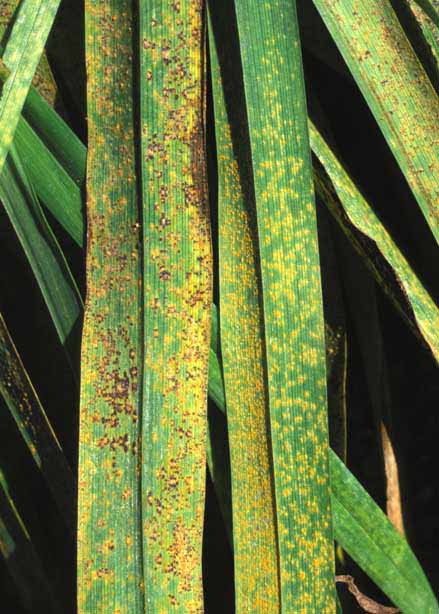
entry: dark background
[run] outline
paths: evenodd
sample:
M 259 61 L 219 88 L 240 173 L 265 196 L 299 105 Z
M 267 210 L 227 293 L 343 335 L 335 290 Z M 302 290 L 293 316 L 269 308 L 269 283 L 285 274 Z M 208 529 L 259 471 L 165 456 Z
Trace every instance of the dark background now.
M 310 109 L 318 123 L 330 137 L 340 157 L 400 246 L 432 295 L 439 299 L 439 252 L 401 173 L 363 99 L 311 2 L 302 0 L 298 4 L 302 35 L 305 75 Z M 392 429 L 400 473 L 404 518 L 408 540 L 436 591 L 439 586 L 439 492 L 436 473 L 439 429 L 439 380 L 436 366 L 428 351 L 418 343 L 377 286 L 376 296 L 390 384 Z M 19 351 L 71 463 L 76 468 L 78 436 L 78 398 L 38 289 L 3 209 L 0 209 L 0 306 Z M 50 494 L 38 473 L 28 461 L 26 449 L 20 445 L 15 426 L 2 408 L 0 461 L 11 476 L 20 475 L 28 487 L 13 493 L 23 517 L 31 532 L 49 575 L 63 596 L 64 613 L 74 612 L 75 574 L 74 544 L 61 525 L 50 504 Z M 347 418 L 348 422 L 347 460 L 349 468 L 381 506 L 385 506 L 385 487 L 379 439 L 365 375 L 365 366 L 346 294 L 350 289 L 343 269 L 346 257 L 354 271 L 364 274 L 363 265 L 334 223 L 330 221 L 341 282 L 341 293 L 345 304 L 348 336 Z M 59 88 L 58 110 L 85 143 L 86 127 L 83 1 L 64 0 L 49 41 L 48 54 Z M 207 489 L 204 558 L 207 614 L 233 613 L 233 557 L 214 490 L 208 477 Z M 50 219 L 80 285 L 84 289 L 84 256 L 54 220 Z M 4 564 L 0 560 L 0 589 L 4 611 L 21 614 L 18 596 Z M 339 561 L 340 573 L 352 574 L 362 592 L 386 604 L 387 600 L 346 555 L 344 567 Z M 415 47 L 429 65 L 428 51 L 421 44 L 417 29 L 396 0 L 394 5 Z M 361 611 L 345 588 L 340 588 L 345 614 Z M 214 158 L 213 134 L 210 130 L 209 142 L 210 154 Z M 214 190 L 211 206 L 215 212 Z

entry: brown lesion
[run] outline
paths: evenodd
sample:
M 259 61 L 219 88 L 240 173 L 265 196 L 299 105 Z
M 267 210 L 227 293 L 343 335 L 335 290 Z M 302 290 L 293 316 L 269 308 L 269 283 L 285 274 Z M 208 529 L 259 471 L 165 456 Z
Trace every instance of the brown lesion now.
M 200 117 L 196 119 L 195 128 L 192 132 L 189 138 L 189 142 L 191 166 L 191 175 L 193 183 L 194 194 L 193 195 L 188 187 L 185 194 L 186 199 L 192 204 L 203 204 L 206 198 L 207 192 L 206 161 L 205 140 Z

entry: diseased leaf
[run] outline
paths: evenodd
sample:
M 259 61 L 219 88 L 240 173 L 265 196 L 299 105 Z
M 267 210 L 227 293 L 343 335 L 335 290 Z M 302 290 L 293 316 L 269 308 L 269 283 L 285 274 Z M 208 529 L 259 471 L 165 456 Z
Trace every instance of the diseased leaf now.
M 345 60 L 402 171 L 435 238 L 439 243 L 439 124 L 437 120 L 439 109 L 439 100 L 421 64 L 410 45 L 394 12 L 389 0 L 314 0 L 315 5 Z
M 434 322 L 436 317 L 434 304 L 388 232 L 315 127 L 310 124 L 311 144 L 314 152 L 328 174 L 337 192 L 338 198 L 334 198 L 333 190 L 318 164 L 314 169 L 317 192 L 329 207 L 353 244 L 360 252 L 381 285 L 412 328 L 418 329 L 423 319 L 424 325 L 418 330 L 432 348 L 437 344 Z M 57 164 L 57 152 L 62 150 L 65 160 L 74 160 L 78 184 L 84 183 L 85 160 L 86 150 L 59 116 L 49 107 L 45 108 L 41 99 L 35 91 L 36 108 L 41 110 L 43 117 L 47 109 L 47 124 L 52 124 L 52 112 L 56 116 L 59 127 L 50 138 L 50 148 L 54 153 L 53 157 L 41 146 L 41 142 L 25 128 L 17 137 L 20 145 L 26 139 L 23 149 L 27 157 L 25 167 L 34 166 L 33 176 L 38 195 L 46 194 L 45 202 L 50 210 L 76 241 L 81 245 L 83 233 L 80 193 L 72 188 L 69 179 Z M 47 174 L 52 175 L 56 189 L 49 189 L 45 180 Z M 34 107 L 29 113 L 33 123 L 38 124 L 40 113 L 34 115 Z M 67 186 L 64 199 L 64 191 L 59 191 L 63 198 L 56 198 L 56 192 Z M 398 291 L 398 286 L 402 283 L 403 293 Z M 429 318 L 433 320 L 429 326 L 425 324 Z M 41 173 L 36 170 L 41 162 Z M 429 311 L 431 316 L 424 317 Z M 366 240 L 363 235 L 371 240 Z
M 379 507 L 362 487 L 344 464 L 333 451 L 329 449 L 330 485 L 335 537 L 346 552 L 373 580 L 382 591 L 406 614 L 417 611 L 436 614 L 439 610 L 435 597 L 421 568 L 407 541 L 395 529 Z M 222 383 L 209 381 L 209 396 L 212 385 L 219 388 Z M 219 409 L 225 413 L 227 407 L 218 404 Z M 218 472 L 221 467 L 217 465 Z
M 160 0 L 142 0 L 139 7 L 140 25 L 140 123 L 143 200 L 144 326 L 145 354 L 143 386 L 142 453 L 142 499 L 143 507 L 145 595 L 149 611 L 194 614 L 203 611 L 203 594 L 201 560 L 204 509 L 207 409 L 207 386 L 212 294 L 212 262 L 207 192 L 204 132 L 205 76 L 203 1 L 197 0 L 164 3 Z
M 264 389 L 263 344 L 260 325 L 261 317 L 258 281 L 256 274 L 257 258 L 254 247 L 256 235 L 254 220 L 255 211 L 246 205 L 239 165 L 242 161 L 247 140 L 245 123 L 239 121 L 243 97 L 237 94 L 239 79 L 239 51 L 236 30 L 232 29 L 231 3 L 211 3 L 215 37 L 211 27 L 209 33 L 218 168 L 219 260 L 221 350 L 227 408 L 227 427 L 230 451 L 235 591 L 236 614 L 277 614 L 280 610 L 280 595 L 274 489 L 266 398 Z M 211 372 L 217 358 L 211 348 L 210 371 L 210 393 L 216 403 L 221 402 L 215 383 L 217 379 Z M 211 425 L 212 448 L 221 461 L 226 454 L 218 440 L 218 434 Z M 217 462 L 211 461 L 214 478 L 223 473 Z M 235 107 L 230 106 L 230 95 L 234 96 Z M 225 498 L 220 492 L 220 502 Z M 232 131 L 236 146 L 232 143 Z
M 422 8 L 425 13 L 434 24 L 439 28 L 439 4 L 437 0 L 414 0 L 418 6 Z
M 39 399 L 10 336 L 2 315 L 0 313 L 0 392 L 36 464 L 43 475 L 65 522 L 68 527 L 73 531 L 74 519 L 74 479 L 59 442 L 50 424 Z
M 419 280 L 390 235 L 315 127 L 310 123 L 310 134 L 312 150 L 324 168 L 317 166 L 315 177 L 316 191 L 328 207 L 357 251 L 361 254 L 377 280 L 414 332 L 422 337 L 437 361 L 439 360 L 439 311 L 432 299 Z
M 408 7 L 420 27 L 426 42 L 429 46 L 435 61 L 436 73 L 438 72 L 439 66 L 439 4 L 438 0 L 404 0 L 404 4 Z
M 237 0 L 235 4 L 244 82 L 256 209 L 261 275 L 266 369 L 275 487 L 282 609 L 298 613 L 335 612 L 334 565 L 327 457 L 328 447 L 324 329 L 315 208 L 299 35 L 295 1 L 277 0 L 268 5 L 250 0 Z
M 143 578 L 141 505 L 147 488 L 141 484 L 140 434 L 142 415 L 141 393 L 143 349 L 141 323 L 142 300 L 139 207 L 136 174 L 134 133 L 135 117 L 132 96 L 134 74 L 132 41 L 133 21 L 132 2 L 128 0 L 87 0 L 86 5 L 86 30 L 88 74 L 88 119 L 89 141 L 87 181 L 88 238 L 87 243 L 87 300 L 82 341 L 78 516 L 78 613 L 83 614 L 114 613 L 145 614 Z
M 33 80 L 33 84 L 45 99 L 49 105 L 54 105 L 56 94 L 56 87 L 46 54 L 43 54 L 36 70 Z M 15 18 L 19 12 L 20 0 L 2 0 L 0 12 L 0 47 L 1 53 L 7 41 L 9 30 L 12 26 Z
M 4 63 L 11 72 L 3 88 L 0 100 L 0 173 L 4 165 L 12 141 L 25 100 L 33 79 L 57 11 L 60 0 L 22 0 L 7 43 L 3 56 Z

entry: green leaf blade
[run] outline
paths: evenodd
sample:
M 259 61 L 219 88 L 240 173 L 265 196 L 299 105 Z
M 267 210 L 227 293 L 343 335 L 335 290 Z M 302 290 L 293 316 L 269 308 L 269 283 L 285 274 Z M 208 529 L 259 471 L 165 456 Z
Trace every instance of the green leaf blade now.
M 82 311 L 82 301 L 77 288 L 64 257 L 54 236 L 45 218 L 33 189 L 28 180 L 16 150 L 12 146 L 11 153 L 6 162 L 0 181 L 0 196 L 36 278 L 62 344 L 66 343 Z
M 82 341 L 78 516 L 78 613 L 83 614 L 101 614 L 118 611 L 133 614 L 145 614 L 143 582 L 140 461 L 141 369 L 143 358 L 142 332 L 140 327 L 142 303 L 140 233 L 135 159 L 134 126 L 135 120 L 132 96 L 134 69 L 132 64 L 134 19 L 131 0 L 91 0 L 86 2 L 86 51 L 88 67 L 88 98 L 89 138 L 87 188 L 88 239 L 87 244 L 87 300 Z
M 413 0 L 419 6 L 436 26 L 439 29 L 439 5 L 437 0 Z M 410 0 L 410 4 L 412 4 L 412 0 Z
M 408 543 L 395 529 L 378 506 L 359 483 L 349 470 L 333 451 L 329 449 L 329 461 L 331 485 L 331 498 L 333 510 L 334 533 L 337 540 L 353 559 L 402 610 L 404 614 L 409 614 L 413 611 L 425 611 L 429 614 L 437 614 L 438 606 L 428 582 Z M 209 396 L 212 388 L 222 387 L 221 380 L 209 381 Z M 218 475 L 218 479 L 227 485 L 227 477 Z M 218 404 L 219 409 L 225 413 L 227 406 Z M 222 469 L 221 464 L 217 462 L 216 470 Z M 223 498 L 227 506 L 227 494 Z M 406 590 L 409 584 L 411 591 Z
M 317 167 L 315 174 L 315 182 L 317 191 L 357 251 L 365 258 L 365 262 L 377 280 L 410 327 L 422 338 L 430 349 L 436 361 L 439 361 L 439 311 L 434 302 L 412 269 L 410 265 L 388 232 L 338 160 L 315 126 L 310 122 L 310 134 L 312 150 L 318 158 L 330 180 L 329 184 Z M 334 189 L 339 201 L 333 194 Z
M 406 541 L 395 529 L 383 513 L 334 453 L 330 455 L 332 495 L 335 533 L 336 539 L 348 553 L 404 613 L 423 612 L 427 614 L 437 614 L 439 607 L 426 578 L 417 560 Z
M 224 373 L 224 389 L 227 399 L 227 426 L 230 452 L 231 474 L 231 495 L 233 518 L 233 540 L 236 613 L 241 614 L 277 614 L 280 610 L 280 594 L 274 488 L 266 396 L 264 387 L 263 346 L 260 324 L 261 320 L 255 239 L 254 211 L 247 207 L 241 183 L 240 168 L 234 147 L 244 135 L 236 135 L 239 124 L 237 117 L 228 117 L 225 95 L 229 102 L 233 91 L 236 93 L 238 81 L 233 79 L 237 48 L 232 53 L 230 37 L 226 45 L 225 32 L 229 37 L 231 20 L 226 5 L 211 6 L 216 32 L 210 26 L 209 33 L 218 171 L 219 261 L 221 350 Z M 210 394 L 215 391 L 214 401 L 218 403 L 214 374 L 210 372 Z M 211 349 L 211 366 L 217 357 Z M 212 448 L 219 447 L 214 438 Z M 232 130 L 237 139 L 232 140 Z M 220 485 L 225 481 L 217 480 Z
M 67 462 L 60 444 L 45 413 L 40 401 L 17 352 L 3 318 L 0 313 L 0 392 L 36 464 L 43 475 L 52 493 L 64 520 L 69 529 L 73 531 L 74 523 L 74 492 L 75 488 L 73 475 Z
M 59 6 L 60 0 L 22 0 L 3 57 L 4 62 L 11 72 L 4 86 L 0 100 L 0 172 L 4 166 L 9 149 L 13 141 L 14 135 L 25 100 L 33 79 Z
M 334 564 L 329 489 L 325 359 L 323 317 L 317 236 L 300 46 L 295 2 L 278 1 L 267 4 L 238 0 L 235 4 L 240 42 L 252 157 L 261 265 L 271 430 L 276 491 L 282 609 L 293 612 L 335 612 Z
M 140 40 L 141 156 L 143 192 L 144 302 L 144 333 L 145 345 L 142 455 L 145 596 L 150 612 L 169 611 L 184 614 L 194 614 L 203 611 L 202 550 L 205 485 L 208 362 L 209 358 L 212 292 L 212 262 L 209 213 L 207 200 L 204 132 L 205 64 L 203 3 L 199 0 L 165 3 L 158 0 L 143 0 L 140 4 Z
M 84 240 L 84 229 L 83 198 L 81 189 L 29 125 L 26 119 L 22 117 L 17 127 L 14 143 L 21 160 L 27 176 L 34 187 L 40 201 L 55 217 L 60 224 L 70 235 L 81 248 Z
M 402 171 L 435 238 L 439 243 L 439 126 L 437 119 L 439 108 L 439 99 L 424 70 L 408 41 L 389 0 L 368 0 L 339 2 L 334 0 L 314 0 L 315 5 L 345 60 Z

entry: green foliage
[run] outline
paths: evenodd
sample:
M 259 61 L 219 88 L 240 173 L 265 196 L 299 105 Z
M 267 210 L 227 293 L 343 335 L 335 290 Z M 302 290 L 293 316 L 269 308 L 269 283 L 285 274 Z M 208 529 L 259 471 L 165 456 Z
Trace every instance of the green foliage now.
M 439 214 L 437 208 L 439 153 L 439 128 L 435 119 L 439 106 L 437 95 L 420 62 L 409 43 L 389 0 L 362 0 L 358 3 L 351 0 L 341 3 L 336 0 L 313 0 L 359 87 L 402 171 L 435 238 L 439 242 Z
M 138 315 L 141 308 L 141 281 L 139 217 L 134 152 L 134 112 L 131 91 L 133 84 L 132 52 L 130 33 L 133 26 L 131 1 L 92 1 L 86 4 L 86 36 L 87 40 L 89 141 L 87 187 L 87 300 L 82 340 L 78 518 L 78 611 L 84 613 L 111 610 L 139 614 L 144 611 L 142 544 L 142 495 L 140 474 L 141 374 L 139 367 L 143 359 L 141 320 Z M 121 74 L 124 78 L 113 88 Z
M 0 172 L 4 165 L 27 94 L 42 54 L 58 8 L 60 0 L 22 0 L 19 5 L 9 38 L 2 58 L 10 73 L 3 88 L 0 104 Z
M 59 38 L 65 30 L 64 17 L 56 19 L 59 0 L 8 0 L 0 9 L 0 231 L 6 272 L 0 276 L 0 392 L 2 437 L 14 437 L 6 453 L 0 453 L 0 552 L 15 587 L 9 609 L 19 612 L 47 611 L 85 614 L 190 613 L 229 611 L 211 597 L 220 578 L 233 573 L 236 614 L 352 614 L 357 611 L 334 576 L 336 564 L 361 606 L 373 613 L 391 611 L 363 594 L 379 588 L 404 614 L 439 612 L 434 593 L 435 571 L 418 563 L 417 528 L 410 521 L 410 494 L 404 483 L 404 459 L 398 447 L 398 432 L 403 429 L 401 365 L 392 363 L 396 312 L 414 334 L 407 361 L 439 359 L 437 287 L 434 272 L 439 232 L 437 206 L 438 96 L 428 76 L 437 81 L 438 0 L 352 1 L 314 0 L 315 7 L 291 0 L 166 1 L 85 0 L 85 23 L 72 19 L 69 45 L 87 65 L 87 81 L 73 56 L 60 61 Z M 385 140 L 375 155 L 381 156 L 399 195 L 408 192 L 408 202 L 385 202 L 371 170 L 344 156 L 343 134 L 326 102 L 323 74 L 345 89 L 354 80 L 364 98 L 356 104 Z M 358 421 L 359 403 L 365 381 L 373 429 L 386 425 L 397 473 L 389 474 L 389 449 L 377 436 L 378 467 L 363 469 L 367 429 Z M 398 532 L 379 507 L 386 497 L 387 510 L 400 501 L 410 540 Z M 26 336 L 28 315 L 53 341 L 43 351 Z M 303 14 L 316 32 L 330 31 L 317 50 L 305 27 L 302 53 L 299 33 Z M 233 563 L 219 557 L 212 575 L 211 539 L 233 552 Z M 84 124 L 79 93 L 87 88 L 87 145 L 73 131 Z M 32 507 L 26 494 L 28 475 L 34 475 L 42 496 Z M 77 551 L 77 605 L 68 586 L 74 579 L 72 531 Z M 55 360 L 64 402 L 55 404 L 57 384 L 48 371 Z M 400 17 L 403 5 L 417 29 L 418 40 Z M 320 60 L 333 64 L 337 45 L 347 66 L 337 59 L 338 76 Z M 15 276 L 15 265 L 22 274 L 13 290 L 1 284 Z M 74 479 L 76 448 L 79 452 L 77 503 Z M 407 231 L 403 208 L 410 208 L 413 227 Z M 214 494 L 205 490 L 207 464 Z M 305 83 L 309 88 L 311 122 L 307 114 Z M 62 10 L 77 10 L 70 0 L 63 0 Z M 359 471 L 373 499 L 354 476 Z M 86 286 L 85 310 L 79 289 Z

